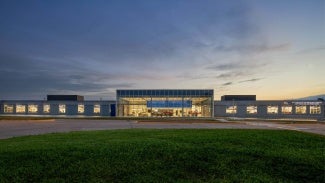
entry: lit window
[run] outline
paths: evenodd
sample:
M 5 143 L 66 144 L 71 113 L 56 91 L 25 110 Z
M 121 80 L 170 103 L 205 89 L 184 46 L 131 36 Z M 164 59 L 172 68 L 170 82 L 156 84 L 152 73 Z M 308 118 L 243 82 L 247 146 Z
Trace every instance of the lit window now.
M 267 106 L 267 113 L 270 114 L 278 114 L 278 106 Z
M 321 112 L 321 107 L 319 106 L 310 106 L 310 114 L 320 114 Z
M 292 114 L 292 106 L 282 106 L 282 114 Z
M 38 111 L 38 105 L 30 104 L 32 105 L 28 105 L 28 112 L 31 113 L 37 113 Z
M 100 114 L 100 105 L 94 105 L 94 113 L 98 114 L 99 112 Z
M 78 106 L 78 112 L 79 114 L 84 113 L 84 105 L 80 104 Z
M 59 104 L 59 113 L 61 114 L 65 114 L 66 112 L 66 105 L 64 104 Z
M 247 114 L 257 114 L 257 106 L 247 106 L 246 110 L 247 108 Z
M 24 105 L 17 104 L 16 107 L 16 113 L 25 113 L 26 111 L 26 106 Z
M 14 109 L 13 105 L 4 105 L 4 113 L 13 113 L 13 109 Z
M 237 113 L 237 106 L 228 106 L 226 109 L 226 113 L 229 114 L 233 114 Z
M 294 107 L 296 108 L 296 114 L 306 114 L 306 110 L 307 112 L 306 107 L 307 106 L 298 106 Z
M 48 104 L 44 104 L 43 107 L 43 112 L 46 113 L 50 113 L 50 105 Z

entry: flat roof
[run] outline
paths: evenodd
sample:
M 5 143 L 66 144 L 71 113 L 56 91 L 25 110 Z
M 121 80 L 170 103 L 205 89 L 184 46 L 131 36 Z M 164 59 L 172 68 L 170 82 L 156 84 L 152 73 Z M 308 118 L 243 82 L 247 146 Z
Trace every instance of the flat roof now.
M 123 96 L 213 96 L 213 89 L 139 89 L 133 90 L 135 89 L 130 90 L 126 89 L 118 89 L 117 91 L 116 89 L 116 94 L 118 97 Z
M 47 100 L 50 101 L 84 101 L 84 96 L 76 95 L 47 95 Z

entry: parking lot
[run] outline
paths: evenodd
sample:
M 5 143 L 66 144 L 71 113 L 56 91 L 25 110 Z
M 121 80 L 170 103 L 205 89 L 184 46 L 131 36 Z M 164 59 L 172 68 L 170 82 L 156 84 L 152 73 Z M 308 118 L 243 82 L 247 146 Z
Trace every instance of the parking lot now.
M 272 122 L 251 122 L 247 121 L 233 122 L 222 122 L 188 121 L 190 122 L 182 121 L 170 121 L 172 122 L 164 121 L 161 122 L 157 121 L 146 121 L 140 122 L 129 120 L 106 120 L 84 119 L 49 119 L 47 120 L 0 120 L 0 139 L 4 139 L 19 136 L 43 134 L 49 133 L 64 132 L 76 131 L 99 130 L 127 129 L 138 128 L 163 129 L 191 129 L 195 128 L 204 129 L 261 129 L 284 130 L 292 130 L 325 135 L 325 123 L 286 123 L 288 124 Z

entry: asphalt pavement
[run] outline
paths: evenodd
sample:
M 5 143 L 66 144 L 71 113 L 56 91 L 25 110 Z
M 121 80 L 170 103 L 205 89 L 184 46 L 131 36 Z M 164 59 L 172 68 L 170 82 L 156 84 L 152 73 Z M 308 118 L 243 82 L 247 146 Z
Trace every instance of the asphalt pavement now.
M 78 119 L 51 119 L 47 120 L 0 120 L 0 139 L 4 139 L 18 136 L 33 135 L 62 132 L 79 131 L 102 130 L 127 129 L 137 128 L 150 129 L 261 129 L 284 130 L 292 130 L 325 135 L 325 124 L 320 123 L 292 124 L 284 124 L 272 122 L 247 122 L 243 121 L 237 122 L 207 122 L 201 121 L 185 122 L 168 122 L 164 121 L 160 122 L 159 121 L 153 122 L 141 122 L 125 120 L 100 120 Z

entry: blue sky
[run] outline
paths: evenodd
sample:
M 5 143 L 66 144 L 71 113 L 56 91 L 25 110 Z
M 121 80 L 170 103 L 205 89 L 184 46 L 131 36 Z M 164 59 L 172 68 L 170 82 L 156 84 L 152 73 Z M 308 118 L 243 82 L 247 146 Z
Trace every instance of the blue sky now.
M 292 0 L 276 1 L 262 0 L 233 1 L 209 0 L 161 0 L 69 1 L 25 1 L 3 0 L 0 3 L 0 88 L 0 99 L 41 99 L 48 94 L 75 94 L 84 95 L 89 99 L 114 99 L 116 89 L 148 89 L 171 88 L 182 89 L 214 89 L 216 99 L 225 94 L 256 94 L 258 99 L 289 99 L 325 93 L 324 69 L 325 65 L 325 0 L 315 0 L 306 1 Z

